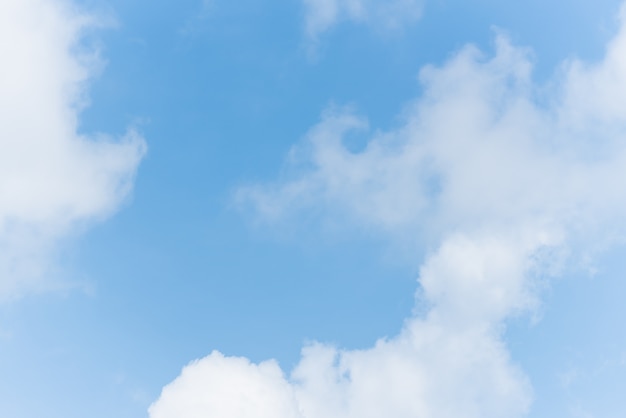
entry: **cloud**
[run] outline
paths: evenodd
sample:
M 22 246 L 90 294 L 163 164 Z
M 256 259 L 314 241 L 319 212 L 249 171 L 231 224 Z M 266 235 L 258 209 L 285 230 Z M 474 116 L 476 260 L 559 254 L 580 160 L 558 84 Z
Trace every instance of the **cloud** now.
M 192 36 L 202 29 L 206 24 L 208 19 L 212 16 L 215 5 L 213 0 L 202 0 L 192 16 L 188 17 L 182 26 L 180 27 L 179 32 L 182 36 Z
M 422 11 L 422 1 L 418 0 L 303 0 L 305 8 L 305 31 L 310 40 L 315 40 L 322 34 L 341 21 L 346 20 L 363 23 L 386 28 L 396 28 L 419 19 Z
M 446 243 L 423 267 L 421 277 L 427 297 L 437 305 L 425 318 L 410 318 L 399 335 L 391 340 L 381 339 L 369 350 L 344 351 L 319 343 L 304 348 L 300 362 L 287 380 L 274 361 L 253 365 L 241 358 L 226 358 L 217 352 L 186 367 L 180 377 L 163 389 L 160 399 L 150 407 L 150 418 L 190 418 L 210 416 L 229 418 L 343 418 L 348 417 L 371 418 L 390 416 L 401 418 L 426 417 L 461 417 L 473 418 L 520 417 L 528 410 L 532 396 L 529 384 L 519 369 L 512 364 L 500 337 L 501 331 L 497 321 L 517 306 L 506 300 L 521 291 L 519 284 L 522 278 L 517 264 L 524 261 L 525 247 L 502 248 L 502 243 L 491 238 L 475 241 L 459 236 Z M 473 289 L 467 296 L 462 293 L 468 289 Z M 458 300 L 468 298 L 467 304 Z
M 402 241 L 412 235 L 434 250 L 425 257 L 419 273 L 420 299 L 430 310 L 407 320 L 398 336 L 378 341 L 371 349 L 348 351 L 318 343 L 304 348 L 300 364 L 287 376 L 275 371 L 262 387 L 268 391 L 280 390 L 280 399 L 295 399 L 297 413 L 277 402 L 272 413 L 276 418 L 421 417 L 521 417 L 528 413 L 533 397 L 531 384 L 509 355 L 503 335 L 507 319 L 536 308 L 542 281 L 593 255 L 597 250 L 624 240 L 626 213 L 626 24 L 626 5 L 620 13 L 621 27 L 598 64 L 571 60 L 562 64 L 548 84 L 539 86 L 532 79 L 532 51 L 512 45 L 503 34 L 496 35 L 495 52 L 491 58 L 473 46 L 466 46 L 440 67 L 428 66 L 419 73 L 425 93 L 404 109 L 402 125 L 388 132 L 370 132 L 367 121 L 349 108 L 330 108 L 290 154 L 286 178 L 271 184 L 242 187 L 236 195 L 241 204 L 250 205 L 265 219 L 276 222 L 309 210 L 362 225 Z M 236 381 L 227 380 L 236 365 L 218 370 L 216 365 L 203 374 L 197 363 L 191 363 L 150 408 L 151 418 L 188 417 L 186 408 L 203 400 L 205 416 L 238 417 L 240 401 L 256 399 L 238 390 L 258 384 L 259 372 L 252 365 L 248 373 L 236 373 Z M 365 149 L 354 153 L 344 144 L 344 137 L 355 132 L 369 137 Z M 201 362 L 224 364 L 222 356 L 214 354 Z M 183 395 L 174 388 L 194 388 Z
M 275 361 L 268 361 L 255 366 L 244 358 L 225 357 L 214 351 L 210 356 L 192 363 L 184 369 L 181 377 L 164 389 L 165 396 L 157 408 L 152 407 L 150 413 L 153 418 L 161 418 L 177 416 L 189 418 L 201 418 L 209 416 L 245 418 L 249 417 L 268 418 L 295 417 L 299 415 L 293 392 Z
M 86 89 L 88 82 L 99 66 L 97 52 L 84 47 L 81 42 L 86 30 L 100 24 L 95 18 L 78 12 L 70 2 L 51 0 L 5 0 L 0 3 L 0 54 L 3 63 L 0 86 L 0 301 L 14 298 L 28 291 L 40 290 L 53 285 L 46 277 L 52 273 L 54 254 L 61 239 L 80 230 L 85 224 L 111 215 L 131 190 L 136 169 L 145 151 L 143 138 L 131 130 L 118 140 L 102 134 L 90 137 L 78 132 L 78 114 L 87 102 Z

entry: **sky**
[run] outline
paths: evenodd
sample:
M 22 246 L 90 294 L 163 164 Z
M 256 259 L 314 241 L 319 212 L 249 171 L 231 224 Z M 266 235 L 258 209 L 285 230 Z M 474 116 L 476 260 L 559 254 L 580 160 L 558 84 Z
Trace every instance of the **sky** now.
M 360 418 L 621 417 L 626 409 L 626 306 L 626 36 L 626 4 L 616 0 L 585 1 L 329 0 L 254 1 L 186 0 L 156 2 L 109 0 L 0 0 L 0 416 L 8 418 Z

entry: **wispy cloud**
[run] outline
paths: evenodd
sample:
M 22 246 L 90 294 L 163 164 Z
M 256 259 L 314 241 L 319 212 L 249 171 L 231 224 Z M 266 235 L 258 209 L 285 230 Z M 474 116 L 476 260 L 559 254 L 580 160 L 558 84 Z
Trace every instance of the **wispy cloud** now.
M 59 240 L 83 226 L 85 222 L 102 219 L 112 213 L 131 190 L 136 169 L 145 151 L 145 142 L 136 132 L 130 131 L 118 140 L 102 134 L 88 138 L 77 131 L 77 120 L 80 111 L 87 101 L 86 85 L 99 66 L 96 51 L 88 50 L 80 44 L 85 30 L 98 25 L 98 19 L 75 11 L 70 2 L 51 0 L 7 0 L 0 3 L 0 55 L 2 59 L 2 76 L 0 80 L 0 201 L 0 301 L 16 297 L 27 291 L 41 290 L 52 285 L 45 277 L 52 273 L 54 256 Z
M 364 151 L 352 152 L 342 142 L 347 133 L 356 129 L 367 132 L 367 121 L 349 109 L 331 108 L 290 154 L 294 175 L 276 183 L 241 188 L 237 196 L 243 204 L 251 204 L 262 217 L 279 222 L 287 215 L 312 209 L 377 229 L 391 237 L 418 236 L 435 250 L 425 257 L 419 274 L 422 298 L 431 308 L 425 315 L 409 318 L 398 336 L 381 340 L 367 350 L 346 351 L 319 343 L 304 348 L 300 364 L 286 376 L 273 361 L 255 365 L 242 358 L 228 358 L 216 352 L 186 367 L 180 377 L 164 388 L 161 397 L 150 408 L 151 418 L 218 416 L 223 417 L 323 418 L 372 417 L 518 417 L 526 415 L 533 397 L 530 383 L 510 357 L 502 334 L 507 317 L 532 310 L 538 303 L 537 282 L 623 238 L 626 231 L 626 76 L 626 8 L 621 9 L 621 29 L 609 45 L 600 63 L 565 62 L 548 85 L 539 86 L 532 81 L 531 51 L 512 45 L 504 35 L 497 35 L 495 54 L 490 58 L 471 45 L 463 48 L 441 67 L 428 66 L 420 72 L 425 93 L 404 110 L 404 124 L 394 131 L 372 133 Z M 338 4 L 327 2 L 330 17 Z
M 382 28 L 397 28 L 417 20 L 421 17 L 422 9 L 422 0 L 416 0 L 303 0 L 305 9 L 305 31 L 309 40 L 316 41 L 320 35 L 342 21 L 349 21 L 368 24 Z
M 206 25 L 208 20 L 211 16 L 215 5 L 213 0 L 202 0 L 196 10 L 195 13 L 186 20 L 179 30 L 179 33 L 184 36 L 190 36 L 196 33 L 203 27 Z

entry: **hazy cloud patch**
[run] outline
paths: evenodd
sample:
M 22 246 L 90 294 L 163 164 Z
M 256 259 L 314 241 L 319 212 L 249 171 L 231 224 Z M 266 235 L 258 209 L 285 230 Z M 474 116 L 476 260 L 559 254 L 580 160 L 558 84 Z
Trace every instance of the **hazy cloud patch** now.
M 131 190 L 136 169 L 145 151 L 145 143 L 139 134 L 131 130 L 120 138 L 113 138 L 103 134 L 87 137 L 77 132 L 79 111 L 87 103 L 86 86 L 100 65 L 96 51 L 86 49 L 81 43 L 85 31 L 99 24 L 96 18 L 80 12 L 69 1 L 23 0 L 5 0 L 0 5 L 0 55 L 2 59 L 2 76 L 0 80 L 0 202 L 0 300 L 16 297 L 26 291 L 41 290 L 53 285 L 45 278 L 54 268 L 54 256 L 60 240 L 83 227 L 87 222 L 103 219 L 113 213 Z
M 367 24 L 378 28 L 393 29 L 399 28 L 406 24 L 411 23 L 419 19 L 422 13 L 422 0 L 416 0 L 310 0 L 303 0 L 305 11 L 305 32 L 310 41 L 316 41 L 320 35 L 329 30 L 337 24 L 343 21 L 348 21 Z

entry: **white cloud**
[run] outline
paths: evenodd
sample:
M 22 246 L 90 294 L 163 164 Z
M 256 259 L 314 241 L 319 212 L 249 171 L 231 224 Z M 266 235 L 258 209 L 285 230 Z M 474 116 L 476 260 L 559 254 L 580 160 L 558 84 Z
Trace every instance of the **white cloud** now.
M 475 418 L 518 417 L 523 415 L 529 406 L 532 396 L 529 384 L 519 369 L 510 362 L 508 353 L 500 340 L 499 320 L 523 304 L 522 274 L 517 263 L 523 262 L 526 249 L 522 247 L 501 247 L 502 243 L 491 238 L 475 241 L 459 236 L 452 239 L 430 258 L 423 267 L 421 276 L 426 296 L 437 304 L 425 318 L 413 318 L 407 321 L 400 335 L 390 340 L 381 339 L 369 350 L 343 351 L 326 345 L 316 344 L 305 348 L 300 362 L 287 380 L 273 360 L 256 366 L 240 358 L 225 358 L 217 352 L 186 367 L 180 377 L 164 388 L 159 400 L 150 407 L 150 418 L 190 418 L 212 416 L 239 418 L 377 418 L 383 416 L 402 418 L 424 417 Z M 506 298 L 517 298 L 514 304 Z
M 179 416 L 189 418 L 203 418 L 208 416 L 242 418 L 254 417 L 263 418 L 297 417 L 299 416 L 293 393 L 282 372 L 274 360 L 255 365 L 243 358 L 225 357 L 216 351 L 207 357 L 192 363 L 184 369 L 180 377 L 164 389 L 164 396 L 158 406 L 151 408 L 150 415 L 154 418 L 162 418 Z
M 305 8 L 305 30 L 308 37 L 313 40 L 317 39 L 319 35 L 328 30 L 336 24 L 344 20 L 365 23 L 379 27 L 396 28 L 419 19 L 422 11 L 422 0 L 303 0 Z
M 622 28 L 599 63 L 589 64 L 573 60 L 563 64 L 548 86 L 537 86 L 531 78 L 532 66 L 528 50 L 512 46 L 504 36 L 497 35 L 495 55 L 489 58 L 472 46 L 465 47 L 442 67 L 426 67 L 420 74 L 425 94 L 405 108 L 403 125 L 390 132 L 373 132 L 364 150 L 352 153 L 342 142 L 347 133 L 356 129 L 367 135 L 367 121 L 349 109 L 330 109 L 289 156 L 294 174 L 274 184 L 239 189 L 239 201 L 250 203 L 265 219 L 280 220 L 289 215 L 310 209 L 381 230 L 393 237 L 417 236 L 435 251 L 426 257 L 420 272 L 421 297 L 431 308 L 424 316 L 409 318 L 397 338 L 379 340 L 370 350 L 343 351 L 320 344 L 305 348 L 300 363 L 288 377 L 280 378 L 281 396 L 295 399 L 299 412 L 273 410 L 273 417 L 339 418 L 398 417 L 444 418 L 451 417 L 520 417 L 526 414 L 533 398 L 530 384 L 511 359 L 502 336 L 506 319 L 536 307 L 538 279 L 559 273 L 564 264 L 584 260 L 590 252 L 624 238 L 626 214 L 626 52 L 626 5 L 621 12 Z M 213 395 L 213 386 L 230 387 L 229 369 L 189 377 L 194 363 L 172 385 L 194 387 L 187 397 L 166 388 L 150 409 L 152 418 L 186 417 L 186 406 L 201 399 L 207 400 L 206 416 L 223 407 L 221 417 L 236 417 L 237 400 Z M 258 381 L 255 372 L 238 374 L 232 390 Z M 216 362 L 215 355 L 202 361 Z M 267 391 L 276 386 L 268 380 Z
M 52 284 L 44 278 L 51 273 L 53 255 L 58 241 L 88 221 L 101 219 L 111 214 L 130 191 L 137 166 L 145 151 L 144 140 L 132 130 L 119 140 L 102 135 L 87 137 L 77 132 L 78 114 L 86 102 L 85 86 L 98 66 L 97 54 L 81 46 L 81 40 L 85 30 L 98 24 L 96 19 L 78 12 L 70 2 L 53 0 L 3 0 L 0 4 L 0 54 L 2 61 L 0 90 L 0 300 L 16 297 L 26 291 L 41 290 Z

